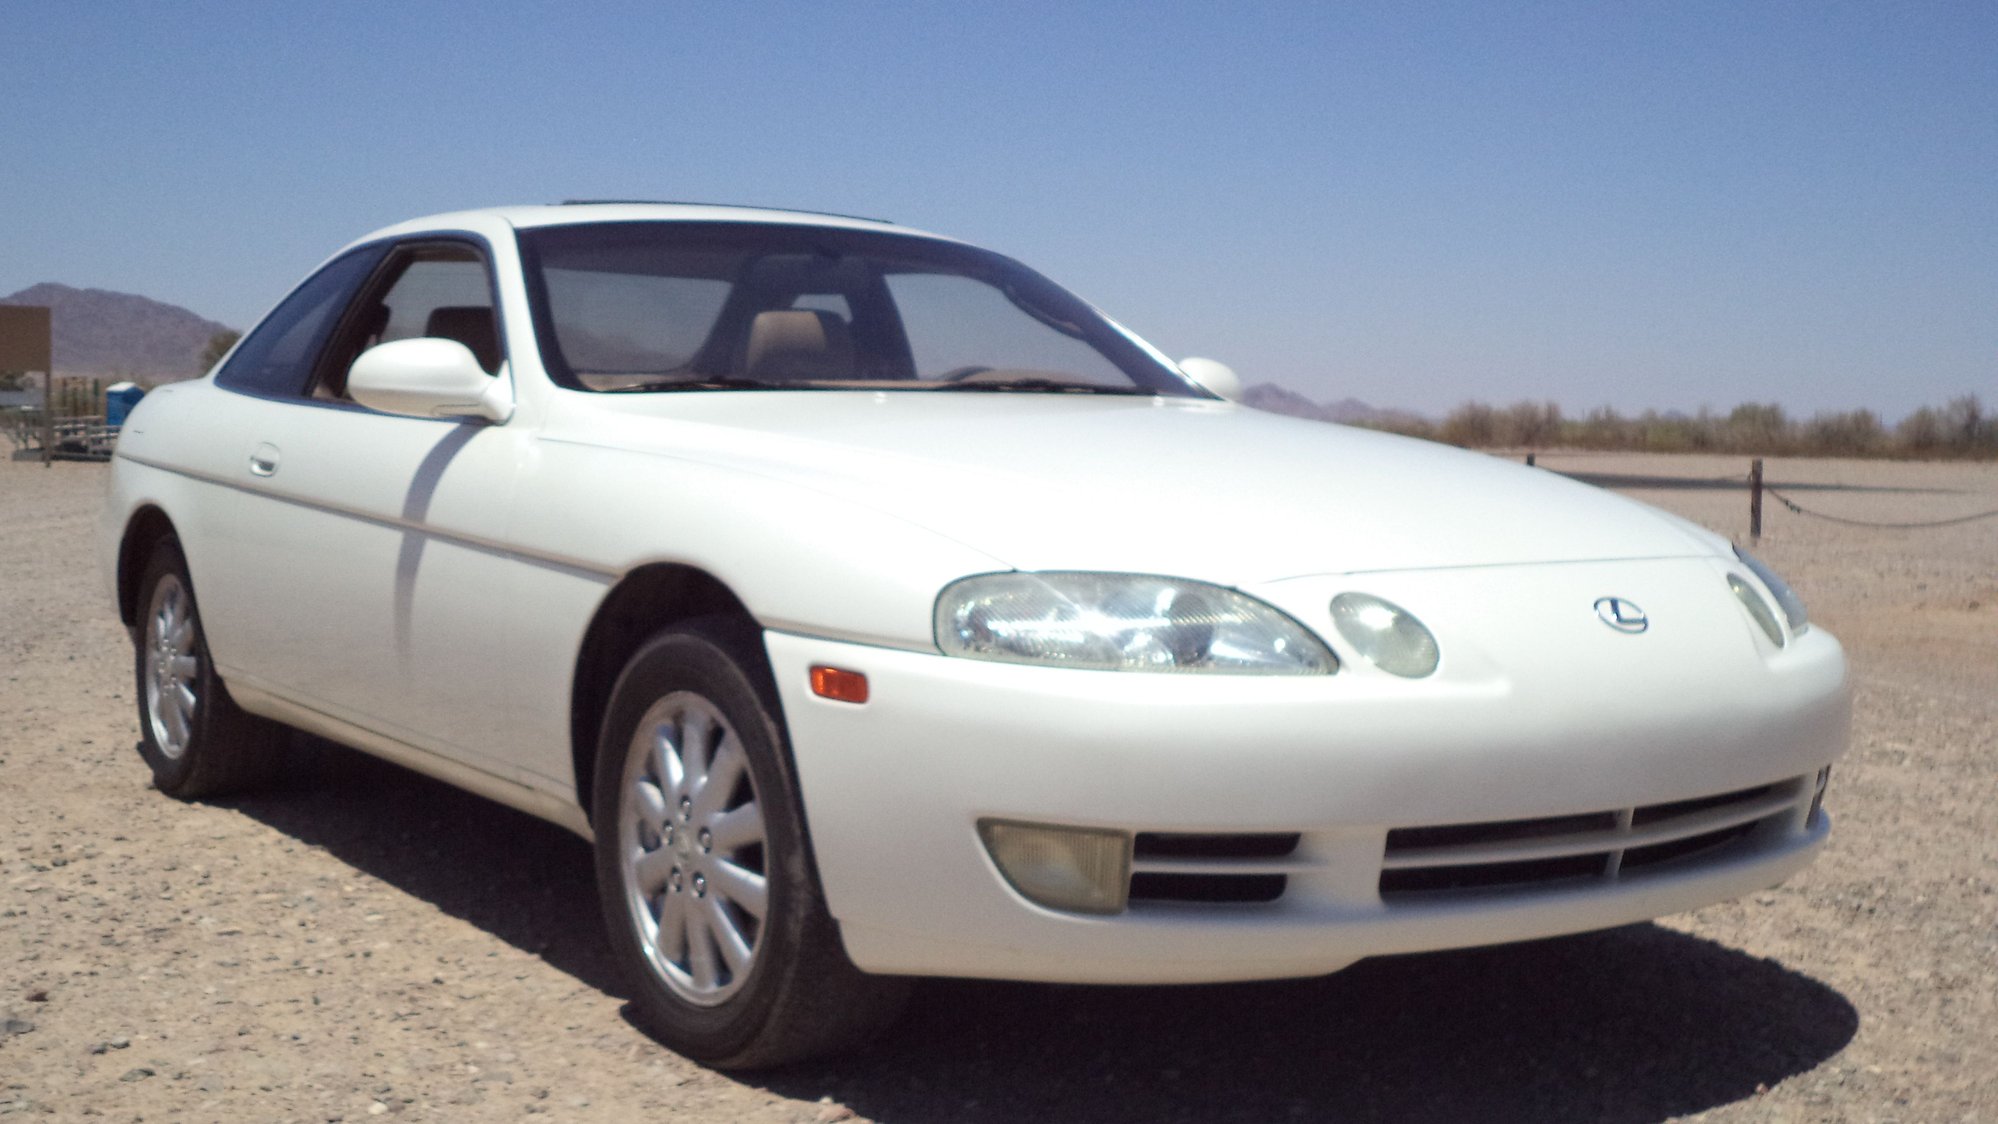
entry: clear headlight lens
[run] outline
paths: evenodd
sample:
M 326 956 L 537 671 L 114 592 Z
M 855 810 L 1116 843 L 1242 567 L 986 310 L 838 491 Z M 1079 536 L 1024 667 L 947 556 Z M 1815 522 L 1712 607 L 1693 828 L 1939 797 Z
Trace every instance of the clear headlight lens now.
M 1778 648 L 1785 646 L 1786 638 L 1772 608 L 1764 597 L 1746 581 L 1737 575 L 1731 573 L 1725 576 L 1730 589 L 1771 642 Z
M 1434 636 L 1417 618 L 1397 605 L 1372 595 L 1348 592 L 1332 598 L 1331 613 L 1340 635 L 1371 663 L 1388 673 L 1407 678 L 1421 678 L 1434 672 L 1439 663 L 1440 651 Z
M 951 584 L 939 597 L 935 613 L 935 638 L 946 655 L 1093 670 L 1295 675 L 1332 673 L 1339 665 L 1330 651 L 1301 625 L 1269 606 L 1227 588 L 1192 581 L 1151 576 L 1076 572 L 1014 572 L 975 576 Z
M 1763 584 L 1774 597 L 1788 622 L 1792 634 L 1801 634 L 1808 626 L 1808 615 L 1802 600 L 1789 585 L 1768 566 L 1736 545 L 1734 551 L 1738 558 Z

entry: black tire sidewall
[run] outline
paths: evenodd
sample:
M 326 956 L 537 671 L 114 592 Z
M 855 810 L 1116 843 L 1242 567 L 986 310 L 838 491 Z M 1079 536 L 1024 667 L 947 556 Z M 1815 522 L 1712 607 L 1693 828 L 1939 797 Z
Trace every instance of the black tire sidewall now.
M 696 622 L 661 633 L 635 654 L 613 689 L 598 749 L 593 788 L 597 878 L 612 949 L 635 990 L 638 1016 L 669 1046 L 697 1060 L 720 1063 L 742 1055 L 764 1034 L 801 958 L 814 911 L 820 910 L 797 789 L 773 692 L 739 630 Z M 683 690 L 714 703 L 732 727 L 745 755 L 766 831 L 765 863 L 769 902 L 750 977 L 736 994 L 713 1008 L 695 1005 L 674 994 L 655 974 L 642 950 L 625 895 L 618 839 L 622 778 L 632 736 L 645 711 L 662 696 Z

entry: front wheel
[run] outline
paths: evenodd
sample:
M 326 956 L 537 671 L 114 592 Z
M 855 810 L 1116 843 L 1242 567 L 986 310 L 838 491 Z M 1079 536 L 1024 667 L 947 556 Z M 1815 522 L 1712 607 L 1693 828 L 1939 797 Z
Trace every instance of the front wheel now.
M 267 782 L 281 767 L 286 738 L 284 726 L 243 712 L 229 696 L 211 661 L 186 563 L 178 543 L 168 538 L 155 546 L 138 589 L 140 615 L 134 631 L 136 685 L 142 738 L 139 748 L 158 789 L 177 798 L 192 799 L 243 791 Z
M 907 987 L 903 981 L 863 974 L 848 961 L 818 888 L 774 694 L 748 629 L 709 619 L 661 633 L 633 656 L 614 688 L 599 747 L 594 792 L 597 873 L 613 950 L 634 985 L 637 1011 L 661 1042 L 698 1061 L 729 1068 L 765 1067 L 849 1048 L 893 1020 Z

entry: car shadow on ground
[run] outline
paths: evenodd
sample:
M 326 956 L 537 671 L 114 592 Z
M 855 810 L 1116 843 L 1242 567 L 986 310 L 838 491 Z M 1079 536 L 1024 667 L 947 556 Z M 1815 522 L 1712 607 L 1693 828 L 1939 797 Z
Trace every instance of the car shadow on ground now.
M 356 751 L 298 733 L 299 775 L 268 793 L 227 801 L 227 805 L 308 845 L 320 847 L 347 864 L 531 954 L 589 986 L 624 999 L 624 990 L 603 936 L 590 845 L 561 828 Z
M 834 1100 L 864 1117 L 887 1121 L 1076 1120 L 1120 1122 L 1313 1120 L 1611 1122 L 1652 1121 L 1746 1099 L 1837 1054 L 1858 1031 L 1859 1013 L 1836 990 L 1774 962 L 1653 924 L 1595 934 L 1481 950 L 1380 959 L 1316 980 L 1201 987 L 1099 988 L 951 981 L 922 983 L 899 1025 L 857 1055 L 738 1078 L 787 1097 Z M 602 934 L 588 847 L 567 832 L 392 766 L 327 746 L 314 782 L 235 804 L 241 811 L 543 959 L 592 988 L 625 995 Z

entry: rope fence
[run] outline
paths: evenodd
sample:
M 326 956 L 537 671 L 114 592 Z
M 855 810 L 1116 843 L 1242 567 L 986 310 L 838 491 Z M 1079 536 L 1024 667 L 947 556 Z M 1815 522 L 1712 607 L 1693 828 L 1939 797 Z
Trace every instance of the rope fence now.
M 1871 521 L 1854 519 L 1812 510 L 1804 507 L 1774 488 L 1764 485 L 1765 490 L 1791 512 L 1839 524 L 1861 527 L 1887 529 L 1925 529 L 1958 525 L 1998 516 L 1998 509 L 1947 519 L 1923 521 Z
M 1931 529 L 1955 526 L 1998 517 L 1998 508 L 1944 519 L 1912 521 L 1891 521 L 1867 520 L 1832 514 L 1806 507 L 1763 480 L 1763 458 L 1754 458 L 1749 473 L 1702 477 L 1673 478 L 1685 482 L 1673 486 L 1700 485 L 1741 485 L 1750 492 L 1750 538 L 1757 541 L 1761 538 L 1763 497 L 1765 492 L 1792 513 L 1841 525 L 1872 529 L 1901 530 Z M 1524 462 L 1529 466 L 1536 466 L 1537 454 L 1527 453 Z M 1642 480 L 1632 478 L 1630 486 L 1642 486 Z M 1583 473 L 1563 473 L 1563 475 L 1588 476 Z M 1606 483 L 1600 479 L 1589 482 Z

